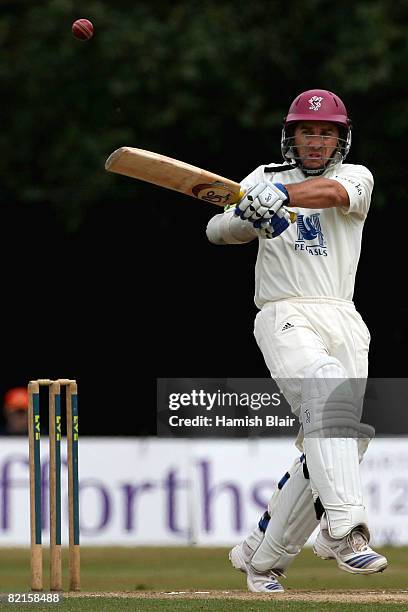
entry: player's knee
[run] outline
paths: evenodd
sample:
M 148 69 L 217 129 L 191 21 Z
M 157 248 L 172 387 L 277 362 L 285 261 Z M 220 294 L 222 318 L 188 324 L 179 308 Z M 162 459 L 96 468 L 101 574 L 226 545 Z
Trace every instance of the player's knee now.
M 305 436 L 314 436 L 319 435 L 325 437 L 340 435 L 347 437 L 358 437 L 357 431 L 359 427 L 364 389 L 357 381 L 349 379 L 343 366 L 336 358 L 328 356 L 320 359 L 311 366 L 305 374 L 305 378 L 302 381 L 302 399 L 301 418 L 304 430 Z
M 346 378 L 346 372 L 344 367 L 337 358 L 328 355 L 318 359 L 305 371 L 304 380 L 326 379 L 329 380 L 331 379 Z

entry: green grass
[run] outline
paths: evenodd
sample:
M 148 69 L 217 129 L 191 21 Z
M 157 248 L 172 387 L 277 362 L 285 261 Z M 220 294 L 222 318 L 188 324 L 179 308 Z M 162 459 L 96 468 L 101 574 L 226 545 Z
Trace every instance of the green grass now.
M 384 612 L 384 604 L 358 604 L 318 603 L 314 604 L 309 602 L 273 602 L 273 606 L 270 601 L 257 601 L 252 603 L 247 601 L 231 601 L 226 600 L 222 601 L 190 601 L 178 602 L 163 600 L 158 600 L 154 601 L 145 601 L 137 603 L 137 609 L 133 600 L 133 607 L 111 607 L 111 602 L 105 610 L 136 610 L 142 612 L 184 612 L 189 611 L 227 612 L 231 611 L 236 612 L 319 612 L 323 611 L 337 612 L 341 611 L 348 612 L 363 612 L 380 611 Z M 386 611 L 398 610 L 401 612 L 408 609 L 406 604 L 394 604 L 386 607 Z M 73 608 L 73 610 L 79 610 L 79 608 Z M 86 608 L 81 608 L 81 610 L 86 610 Z
M 82 598 L 75 600 L 66 600 L 56 606 L 48 606 L 23 604 L 4 607 L 0 604 L 0 609 L 21 609 L 40 612 L 60 611 L 65 612 L 108 612 L 115 611 L 160 612 L 238 612 L 264 612 L 273 610 L 273 612 L 351 612 L 392 611 L 397 610 L 401 612 L 408 609 L 406 604 L 350 604 L 328 603 L 294 602 L 273 602 L 273 607 L 269 601 L 256 601 L 252 603 L 247 601 L 218 600 L 180 601 L 156 600 L 150 601 L 144 600 L 104 598 L 96 600 Z
M 81 548 L 81 576 L 82 590 L 87 592 L 150 591 L 179 591 L 246 590 L 245 576 L 231 568 L 227 555 L 228 549 L 220 548 Z M 408 589 L 408 550 L 404 548 L 385 548 L 380 551 L 388 557 L 390 566 L 384 573 L 370 576 L 356 576 L 340 571 L 334 562 L 321 560 L 315 557 L 310 549 L 305 549 L 291 567 L 287 579 L 283 581 L 287 593 L 298 590 L 321 591 L 336 590 L 383 591 Z M 107 597 L 102 599 L 68 598 L 55 608 L 49 605 L 8 605 L 0 602 L 0 609 L 49 610 L 95 610 L 180 611 L 211 610 L 215 612 L 223 610 L 254 612 L 270 609 L 270 601 L 208 600 L 154 599 L 111 599 Z M 0 549 L 0 592 L 27 592 L 29 588 L 29 550 L 19 549 Z M 273 603 L 273 611 L 323 610 L 344 611 L 394 610 L 408 610 L 408 604 L 348 604 L 344 601 L 331 604 L 280 600 Z M 48 588 L 48 555 L 44 551 L 44 587 Z M 67 556 L 64 550 L 64 587 L 67 587 Z
M 184 547 L 164 548 L 81 548 L 81 582 L 83 591 L 184 590 L 223 590 L 245 589 L 245 576 L 231 568 L 227 554 L 229 549 L 219 548 L 188 548 Z M 390 565 L 384 573 L 367 576 L 359 576 L 340 571 L 334 562 L 317 559 L 310 549 L 305 549 L 292 565 L 284 582 L 286 589 L 306 590 L 349 589 L 408 589 L 408 550 L 404 548 L 385 548 L 380 551 L 388 557 Z M 0 591 L 24 592 L 29 588 L 29 550 L 21 549 L 0 549 Z M 44 551 L 44 582 L 47 587 L 48 555 Z M 63 558 L 65 587 L 68 579 L 66 568 L 68 558 L 64 550 Z

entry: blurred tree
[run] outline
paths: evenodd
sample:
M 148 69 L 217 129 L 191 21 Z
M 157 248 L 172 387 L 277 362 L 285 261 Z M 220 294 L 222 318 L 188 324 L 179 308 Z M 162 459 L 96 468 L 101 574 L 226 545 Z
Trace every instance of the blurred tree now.
M 372 211 L 367 220 L 355 300 L 373 332 L 371 376 L 405 375 L 406 304 L 380 287 L 400 285 L 400 266 L 388 264 L 385 278 L 372 283 L 374 272 L 382 269 L 386 251 L 393 262 L 404 262 L 405 242 L 389 239 L 387 233 L 405 200 L 405 139 L 408 117 L 405 111 L 408 3 L 404 0 L 360 0 L 355 3 L 333 3 L 323 0 L 281 2 L 277 0 L 185 0 L 125 1 L 91 0 L 85 4 L 72 0 L 5 0 L 0 5 L 0 78 L 2 85 L 0 145 L 0 256 L 2 263 L 2 336 L 5 388 L 36 377 L 65 375 L 79 378 L 86 430 L 96 434 L 93 406 L 106 415 L 118 402 L 114 383 L 95 391 L 98 380 L 137 380 L 140 393 L 158 376 L 264 376 L 266 367 L 252 337 L 253 305 L 253 269 L 257 244 L 221 250 L 207 242 L 203 228 L 215 209 L 183 196 L 105 172 L 104 160 L 115 148 L 127 144 L 161 152 L 239 180 L 260 163 L 279 161 L 281 123 L 291 100 L 301 91 L 315 86 L 334 90 L 345 100 L 355 127 L 350 162 L 366 164 L 376 176 Z M 81 16 L 94 21 L 95 38 L 81 43 L 71 35 L 71 23 Z M 135 431 L 154 418 L 152 411 L 131 411 Z M 60 329 L 63 321 L 64 335 L 50 350 L 48 330 Z M 112 423 L 107 418 L 101 427 L 111 432 Z M 147 216 L 140 218 L 140 206 L 146 203 Z M 140 357 L 144 365 L 142 373 L 135 364 Z
M 353 158 L 374 168 L 378 181 L 373 205 L 383 204 L 391 179 L 393 192 L 398 199 L 404 195 L 403 162 L 403 136 L 407 129 L 407 116 L 404 112 L 405 69 L 408 53 L 405 25 L 408 17 L 408 3 L 401 1 L 367 0 L 352 4 L 331 4 L 324 0 L 294 1 L 284 6 L 276 0 L 256 0 L 252 2 L 225 0 L 138 2 L 92 0 L 86 4 L 86 14 L 79 14 L 74 0 L 49 0 L 43 1 L 3 2 L 0 20 L 0 75 L 3 86 L 0 172 L 2 177 L 1 201 L 49 204 L 69 230 L 77 230 L 91 208 L 113 201 L 128 201 L 146 193 L 146 187 L 105 175 L 103 166 L 106 155 L 123 143 L 159 151 L 216 170 L 238 180 L 261 161 L 280 160 L 279 138 L 282 119 L 292 98 L 303 89 L 317 86 L 332 89 L 345 99 L 356 126 Z M 73 20 L 85 16 L 95 23 L 95 37 L 83 43 L 72 37 L 70 27 Z

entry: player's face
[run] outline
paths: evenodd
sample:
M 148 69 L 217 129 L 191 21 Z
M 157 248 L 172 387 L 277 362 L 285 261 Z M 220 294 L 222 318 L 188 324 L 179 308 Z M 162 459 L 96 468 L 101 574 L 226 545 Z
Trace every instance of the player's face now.
M 9 433 L 13 434 L 23 434 L 28 432 L 28 414 L 27 410 L 14 410 L 9 414 L 8 423 L 8 429 Z
M 339 130 L 337 126 L 330 122 L 326 122 L 304 121 L 297 124 L 295 128 L 294 137 L 295 146 L 297 150 L 297 154 L 301 161 L 303 166 L 308 169 L 319 169 L 326 165 L 326 164 L 332 156 L 338 144 Z

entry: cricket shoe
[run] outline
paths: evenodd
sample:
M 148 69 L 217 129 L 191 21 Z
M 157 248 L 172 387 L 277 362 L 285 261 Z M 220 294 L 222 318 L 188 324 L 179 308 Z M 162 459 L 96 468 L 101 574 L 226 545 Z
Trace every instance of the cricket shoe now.
M 244 541 L 243 543 L 236 545 L 229 553 L 229 558 L 234 568 L 245 573 L 247 577 L 247 584 L 249 591 L 253 592 L 276 593 L 280 593 L 284 592 L 284 589 L 277 579 L 278 576 L 285 576 L 281 570 L 270 570 L 265 573 L 260 573 L 254 570 L 251 565 L 251 558 L 253 553 L 246 544 Z
M 386 558 L 379 554 L 369 547 L 367 538 L 363 530 L 357 528 L 345 537 L 341 539 L 335 539 L 330 536 L 327 529 L 321 529 L 313 546 L 314 553 L 322 559 L 336 559 L 338 567 L 345 571 L 356 574 L 368 574 L 385 571 L 388 563 Z

